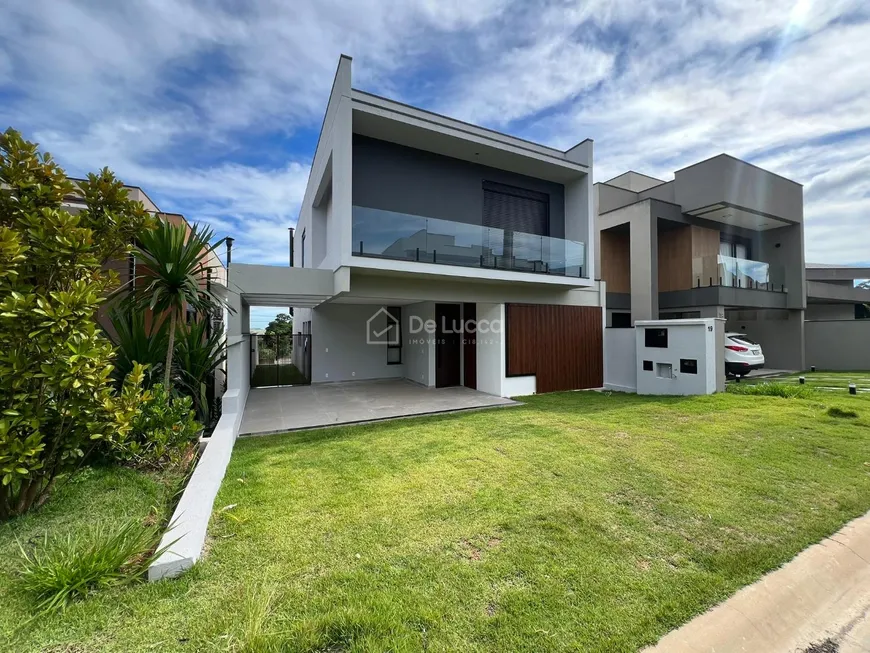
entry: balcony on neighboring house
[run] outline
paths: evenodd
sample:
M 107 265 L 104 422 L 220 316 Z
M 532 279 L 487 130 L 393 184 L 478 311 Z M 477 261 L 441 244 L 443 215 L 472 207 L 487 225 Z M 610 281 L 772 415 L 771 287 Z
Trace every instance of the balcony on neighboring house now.
M 414 262 L 581 278 L 585 276 L 586 251 L 584 243 L 564 239 L 481 225 L 426 217 L 358 206 L 354 206 L 352 231 L 353 255 L 358 256 Z
M 728 287 L 784 293 L 788 291 L 785 281 L 784 267 L 774 264 L 719 254 L 693 258 L 692 264 L 693 272 L 693 288 L 712 287 Z

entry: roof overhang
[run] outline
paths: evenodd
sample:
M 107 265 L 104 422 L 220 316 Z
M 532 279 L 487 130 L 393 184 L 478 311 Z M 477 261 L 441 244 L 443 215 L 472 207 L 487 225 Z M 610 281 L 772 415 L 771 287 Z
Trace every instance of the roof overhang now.
M 590 148 L 572 148 L 568 153 L 436 114 L 354 89 L 352 93 L 353 105 L 353 133 L 410 147 L 558 183 L 566 183 L 583 177 L 591 171 Z
M 332 270 L 232 263 L 229 267 L 229 289 L 240 294 L 245 303 L 251 306 L 291 306 L 303 308 L 315 307 L 335 296 L 342 288 L 336 288 L 337 281 Z

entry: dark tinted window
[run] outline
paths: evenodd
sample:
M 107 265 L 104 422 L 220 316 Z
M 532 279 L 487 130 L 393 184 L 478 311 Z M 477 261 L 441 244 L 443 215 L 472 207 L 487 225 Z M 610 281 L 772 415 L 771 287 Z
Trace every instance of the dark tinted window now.
M 653 369 L 653 362 L 649 360 L 644 360 L 643 363 L 643 370 L 646 371 L 652 371 Z
M 549 195 L 538 192 L 487 181 L 483 181 L 484 199 L 483 225 L 505 230 L 545 236 L 549 235 Z
M 613 313 L 611 317 L 612 323 L 612 328 L 631 328 L 631 313 Z
M 698 374 L 697 360 L 693 359 L 680 359 L 680 369 L 681 373 L 690 374 Z
M 743 344 L 752 345 L 757 345 L 759 344 L 747 336 L 743 335 L 735 335 L 733 336 L 729 336 L 730 340 Z
M 668 348 L 668 329 L 652 328 L 645 328 L 645 346 L 652 348 Z

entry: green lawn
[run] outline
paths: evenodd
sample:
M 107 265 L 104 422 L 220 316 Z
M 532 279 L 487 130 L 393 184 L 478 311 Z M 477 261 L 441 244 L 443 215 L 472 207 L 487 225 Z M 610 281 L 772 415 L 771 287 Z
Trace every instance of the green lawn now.
M 215 508 L 206 560 L 181 580 L 105 592 L 37 624 L 14 650 L 503 651 L 635 651 L 870 509 L 870 396 L 822 393 L 810 400 L 728 395 L 688 398 L 653 398 L 588 392 L 535 396 L 519 407 L 239 440 Z M 119 513 L 98 499 L 102 486 L 90 489 L 88 499 L 56 498 L 52 515 L 74 507 L 88 512 L 87 519 Z M 0 596 L 0 631 L 7 631 L 32 608 L 31 599 L 5 589 Z M 48 523 L 40 514 L 0 531 L 0 552 L 12 551 L 12 534 L 29 537 Z M 858 419 L 833 418 L 825 413 L 830 405 L 856 410 Z M 7 574 L 13 566 L 4 554 L 1 565 Z M 139 510 L 149 501 L 139 494 Z
M 284 386 L 289 385 L 305 384 L 307 382 L 305 377 L 299 369 L 293 364 L 267 365 L 259 364 L 255 366 L 251 382 L 252 387 L 260 387 L 280 385 Z
M 863 393 L 870 392 L 870 372 L 863 371 L 849 372 L 833 372 L 818 371 L 814 372 L 802 372 L 771 378 L 744 378 L 741 382 L 754 384 L 768 382 L 798 384 L 801 376 L 805 377 L 805 385 L 827 391 L 848 391 L 849 383 L 854 383 L 858 392 Z

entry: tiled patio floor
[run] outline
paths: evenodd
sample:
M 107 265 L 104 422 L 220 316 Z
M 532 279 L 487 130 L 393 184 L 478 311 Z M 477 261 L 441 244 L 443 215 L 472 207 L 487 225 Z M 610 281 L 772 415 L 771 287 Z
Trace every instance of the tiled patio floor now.
M 379 380 L 321 384 L 305 386 L 262 388 L 252 388 L 247 399 L 239 435 L 261 434 L 451 411 L 514 405 L 518 402 L 462 387 L 427 388 L 405 380 Z

